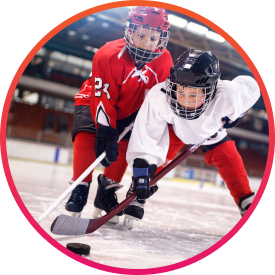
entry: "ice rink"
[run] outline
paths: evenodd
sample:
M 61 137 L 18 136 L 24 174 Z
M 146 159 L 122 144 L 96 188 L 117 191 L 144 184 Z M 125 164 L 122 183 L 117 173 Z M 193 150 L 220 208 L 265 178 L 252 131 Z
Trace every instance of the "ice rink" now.
M 133 230 L 128 230 L 122 225 L 123 219 L 121 216 L 119 225 L 104 225 L 93 233 L 83 236 L 58 236 L 50 233 L 50 227 L 54 219 L 61 214 L 69 214 L 64 208 L 67 198 L 62 203 L 51 215 L 41 223 L 41 227 L 58 242 L 64 246 L 71 242 L 81 242 L 91 246 L 91 253 L 85 258 L 98 263 L 115 267 L 139 269 L 152 268 L 170 265 L 182 261 L 198 254 L 214 244 L 230 231 L 241 218 L 238 209 L 226 188 L 209 185 L 200 186 L 200 184 L 183 181 L 169 180 L 162 180 L 158 183 L 159 187 L 158 192 L 146 202 L 144 220 L 135 223 Z M 37 220 L 48 208 L 69 186 L 68 181 L 72 176 L 72 167 L 60 165 L 40 163 L 13 159 L 9 159 L 10 169 L 19 194 L 30 213 Z M 93 200 L 96 193 L 97 183 L 97 176 L 103 171 L 95 170 L 89 196 L 88 202 L 82 213 L 82 218 L 92 218 L 93 206 Z M 126 173 L 121 184 L 125 186 L 118 191 L 118 199 L 120 203 L 124 199 L 130 183 L 131 175 Z

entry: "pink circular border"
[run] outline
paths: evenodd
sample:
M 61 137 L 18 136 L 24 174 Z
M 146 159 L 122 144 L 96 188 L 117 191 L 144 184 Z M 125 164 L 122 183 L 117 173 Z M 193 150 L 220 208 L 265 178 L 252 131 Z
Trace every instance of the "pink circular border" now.
M 208 249 L 193 257 L 181 262 L 167 266 L 157 268 L 143 269 L 127 269 L 108 266 L 97 263 L 79 256 L 68 250 L 56 241 L 43 230 L 37 223 L 26 208 L 19 195 L 13 181 L 8 162 L 6 143 L 6 129 L 8 113 L 13 94 L 18 82 L 26 67 L 39 49 L 49 40 L 61 30 L 76 21 L 86 16 L 103 10 L 133 5 L 133 1 L 121 1 L 117 2 L 105 4 L 86 10 L 68 19 L 59 25 L 42 38 L 29 53 L 22 63 L 14 77 L 9 89 L 5 102 L 2 115 L 0 139 L 1 145 L 1 152 L 4 170 L 11 191 L 19 207 L 27 219 L 40 235 L 56 248 L 68 256 L 84 264 L 98 269 L 104 271 L 121 274 L 155 274 L 170 271 L 184 267 L 194 263 L 206 257 L 218 249 L 233 237 L 247 221 L 258 204 L 266 187 L 273 163 L 275 138 L 274 133 L 274 119 L 270 100 L 265 86 L 259 73 L 254 65 L 243 49 L 239 46 L 237 42 L 219 27 L 207 19 L 189 10 L 171 4 L 161 3 L 154 1 L 135 1 L 135 5 L 141 5 L 156 6 L 182 13 L 199 21 L 208 26 L 226 39 L 241 56 L 249 67 L 255 78 L 260 88 L 265 104 L 267 112 L 269 129 L 269 148 L 266 166 L 262 182 L 255 198 L 251 206 L 247 212 L 233 228 L 229 233 L 225 235 L 222 239 Z

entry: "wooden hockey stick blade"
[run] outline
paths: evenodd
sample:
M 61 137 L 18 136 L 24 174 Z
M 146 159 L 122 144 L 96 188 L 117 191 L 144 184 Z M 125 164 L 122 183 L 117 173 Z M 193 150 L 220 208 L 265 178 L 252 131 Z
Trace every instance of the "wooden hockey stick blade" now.
M 125 208 L 134 200 L 136 192 L 134 192 L 117 206 L 112 210 L 104 216 L 99 218 L 93 219 L 89 219 L 77 218 L 65 215 L 60 215 L 56 218 L 52 224 L 50 229 L 53 234 L 60 235 L 80 235 L 87 234 L 91 233 L 95 231 L 104 224 Z M 153 177 L 149 184 L 149 187 L 153 185 L 175 167 L 186 158 L 199 147 L 201 143 L 199 144 L 190 146 L 183 152 Z

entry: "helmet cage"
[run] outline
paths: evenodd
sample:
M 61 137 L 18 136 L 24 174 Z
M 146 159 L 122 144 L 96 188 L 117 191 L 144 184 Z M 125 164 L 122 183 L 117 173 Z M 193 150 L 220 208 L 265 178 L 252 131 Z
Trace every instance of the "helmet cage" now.
M 167 84 L 166 91 L 166 99 L 171 108 L 176 115 L 180 117 L 188 120 L 192 120 L 197 118 L 205 111 L 209 104 L 212 99 L 214 98 L 216 90 L 216 85 L 207 86 L 202 87 L 201 85 L 196 86 L 192 85 L 184 85 L 181 83 L 177 83 L 170 80 L 172 79 L 167 78 L 166 83 Z M 204 97 L 202 101 L 198 101 L 199 91 L 198 89 L 201 89 L 203 91 Z M 196 97 L 196 101 L 193 103 L 188 103 L 187 99 L 189 96 Z M 179 86 L 187 87 L 188 88 L 186 93 L 179 91 Z M 189 94 L 189 88 L 193 88 L 197 89 L 197 94 L 192 93 L 192 95 Z M 179 101 L 179 98 L 178 94 L 185 94 L 185 101 Z M 191 109 L 187 108 L 186 109 L 187 105 L 194 105 L 194 108 Z M 196 106 L 201 103 L 203 104 L 198 107 Z
M 149 63 L 163 54 L 167 46 L 169 38 L 169 34 L 170 34 L 169 30 L 162 30 L 159 26 L 158 28 L 150 27 L 149 28 L 149 24 L 145 25 L 145 26 L 140 24 L 134 23 L 130 23 L 128 20 L 125 25 L 125 34 L 124 38 L 128 51 L 135 63 Z M 150 38 L 159 39 L 158 43 L 154 51 L 145 50 L 134 46 L 134 42 L 135 38 L 133 36 L 134 32 L 145 35 L 147 36 L 147 40 L 146 44 L 145 49 L 150 48 L 150 45 L 156 43 L 152 42 Z M 144 34 L 143 30 L 146 29 L 150 31 Z M 137 46 L 141 42 L 137 39 Z M 137 31 L 137 27 L 141 27 L 139 31 Z
M 192 48 L 184 52 L 170 69 L 170 75 L 167 81 L 167 88 L 166 93 L 168 102 L 175 114 L 185 119 L 191 120 L 199 117 L 204 112 L 215 95 L 217 83 L 220 77 L 219 62 L 215 55 L 209 51 L 206 52 L 198 51 Z M 180 95 L 179 86 L 184 87 L 185 95 Z M 203 102 L 198 102 L 198 100 L 202 100 L 203 97 Z M 181 102 L 178 100 L 185 100 L 185 102 Z M 203 91 L 203 94 L 200 92 Z M 195 96 L 196 100 L 194 101 Z

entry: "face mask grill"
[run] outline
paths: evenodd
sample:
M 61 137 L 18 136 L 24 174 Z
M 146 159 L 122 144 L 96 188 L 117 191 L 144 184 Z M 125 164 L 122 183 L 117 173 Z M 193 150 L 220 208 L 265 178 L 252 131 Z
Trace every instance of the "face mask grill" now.
M 166 98 L 169 105 L 176 115 L 180 117 L 188 120 L 192 120 L 198 118 L 206 109 L 213 98 L 215 94 L 215 86 L 207 87 L 185 86 L 181 86 L 167 78 L 166 83 L 167 84 L 166 91 Z
M 134 23 L 127 22 L 125 26 L 125 34 L 124 38 L 128 51 L 135 63 L 149 63 L 163 54 L 167 46 L 170 32 L 155 28 Z

